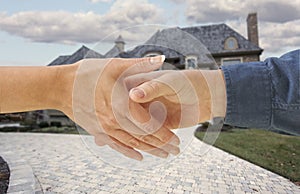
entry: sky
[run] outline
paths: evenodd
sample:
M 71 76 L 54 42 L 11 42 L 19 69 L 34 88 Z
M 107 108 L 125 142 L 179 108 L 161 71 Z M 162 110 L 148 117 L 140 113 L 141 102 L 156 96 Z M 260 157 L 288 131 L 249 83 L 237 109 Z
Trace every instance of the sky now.
M 286 52 L 296 49 L 300 49 L 300 0 L 287 1 L 283 0 L 216 0 L 212 1 L 202 0 L 75 0 L 53 0 L 49 1 L 33 0 L 0 0 L 0 66 L 25 66 L 47 65 L 58 56 L 71 54 L 83 45 L 87 46 L 103 54 L 111 48 L 116 37 L 121 34 L 127 44 L 125 50 L 136 44 L 141 43 L 151 36 L 157 29 L 177 26 L 182 27 L 216 24 L 225 23 L 247 38 L 246 16 L 251 12 L 257 12 L 260 47 L 264 49 L 262 59 L 269 57 L 277 57 Z

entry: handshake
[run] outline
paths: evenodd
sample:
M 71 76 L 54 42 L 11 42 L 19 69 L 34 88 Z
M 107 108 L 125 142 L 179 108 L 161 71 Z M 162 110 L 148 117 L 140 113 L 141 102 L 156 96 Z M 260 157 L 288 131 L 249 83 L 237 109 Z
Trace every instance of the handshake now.
M 180 151 L 178 147 L 180 140 L 171 130 L 174 129 L 188 127 L 192 126 L 210 119 L 212 114 L 212 97 L 219 94 L 223 95 L 214 98 L 222 98 L 218 104 L 225 102 L 224 82 L 222 78 L 222 74 L 219 70 L 213 71 L 188 70 L 182 71 L 154 71 L 160 68 L 164 61 L 165 56 L 158 56 L 156 57 L 133 59 L 87 59 L 78 62 L 73 66 L 77 66 L 74 76 L 74 85 L 72 93 L 72 105 L 66 107 L 72 107 L 72 110 L 66 110 L 62 109 L 68 116 L 95 138 L 95 143 L 100 146 L 107 145 L 128 157 L 138 160 L 142 160 L 143 156 L 138 150 L 140 150 L 159 157 L 166 158 L 170 154 L 177 155 Z M 221 111 L 215 110 L 213 116 L 225 116 L 224 107 Z M 223 90 L 213 91 L 218 83 L 218 90 L 223 83 Z M 221 84 L 217 82 L 221 80 Z
M 177 71 L 173 70 L 155 71 L 161 67 L 164 62 L 165 56 L 157 56 L 148 58 L 130 59 L 115 58 L 111 59 L 84 59 L 74 64 L 49 67 L 1 67 L 0 78 L 5 80 L 5 84 L 0 85 L 2 93 L 0 108 L 1 113 L 16 112 L 45 109 L 56 109 L 64 112 L 67 116 L 93 136 L 97 145 L 102 146 L 107 145 L 128 157 L 138 160 L 143 160 L 143 155 L 138 151 L 143 151 L 158 157 L 166 158 L 170 154 L 176 155 L 180 152 L 179 148 L 180 140 L 171 130 L 193 126 L 217 116 L 224 117 L 226 108 L 226 94 L 223 73 L 219 70 L 189 70 Z

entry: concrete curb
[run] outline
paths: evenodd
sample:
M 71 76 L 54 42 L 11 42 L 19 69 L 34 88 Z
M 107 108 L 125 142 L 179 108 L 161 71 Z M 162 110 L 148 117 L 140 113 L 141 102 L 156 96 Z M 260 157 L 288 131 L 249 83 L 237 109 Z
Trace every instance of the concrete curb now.
M 39 188 L 37 183 L 36 185 L 36 180 L 31 167 L 27 162 L 27 161 L 21 158 L 14 153 L 10 151 L 6 151 L 8 152 L 1 152 L 1 155 L 5 160 L 7 162 L 10 169 L 10 176 L 9 185 L 7 193 L 13 194 L 20 193 L 30 194 L 33 193 L 41 193 L 40 189 Z

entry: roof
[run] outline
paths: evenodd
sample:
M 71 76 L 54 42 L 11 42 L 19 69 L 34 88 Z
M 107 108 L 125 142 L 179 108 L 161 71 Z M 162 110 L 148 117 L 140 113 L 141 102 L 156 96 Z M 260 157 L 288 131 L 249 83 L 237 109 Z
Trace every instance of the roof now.
M 67 60 L 70 56 L 71 55 L 63 55 L 65 56 L 60 56 L 53 60 L 48 66 L 52 66 L 64 64 L 62 63 Z
M 169 28 L 158 31 L 151 37 L 148 39 L 144 45 L 140 45 L 135 48 L 126 54 L 131 55 L 134 57 L 143 57 L 147 52 L 154 51 L 159 51 L 167 57 L 174 57 L 174 51 L 183 55 L 196 55 L 202 57 L 200 60 L 203 61 L 207 55 L 212 54 L 212 55 L 219 54 L 247 52 L 255 52 L 259 55 L 262 51 L 262 49 L 248 40 L 240 34 L 225 24 L 218 24 L 214 25 L 204 26 L 199 26 L 183 28 L 175 27 L 177 28 Z M 224 44 L 227 38 L 232 37 L 236 38 L 239 48 L 235 50 L 227 50 L 224 48 Z M 154 46 L 160 46 L 164 48 L 155 49 Z M 180 57 L 179 55 L 176 57 Z
M 240 34 L 225 24 L 217 24 L 215 25 L 201 26 L 182 28 L 180 29 L 192 35 L 204 44 L 207 48 L 212 54 L 219 54 L 226 53 L 231 52 L 229 53 L 255 51 L 261 54 L 262 50 L 262 49 L 248 40 Z M 235 50 L 225 50 L 224 47 L 225 40 L 229 37 L 233 37 L 237 40 L 239 48 Z
M 201 62 L 201 67 L 209 67 L 214 66 L 214 60 L 212 60 L 211 55 L 215 56 L 220 55 L 228 55 L 254 53 L 259 55 L 264 50 L 259 47 L 225 24 L 215 24 L 217 25 L 199 26 L 181 28 L 177 27 L 164 29 L 153 34 L 144 44 L 136 46 L 134 49 L 126 52 L 121 52 L 118 46 L 114 45 L 104 56 L 84 46 L 83 46 L 73 54 L 69 56 L 60 56 L 48 65 L 72 64 L 84 58 L 109 58 L 116 57 L 127 58 L 142 57 L 151 52 L 158 52 L 165 55 L 169 59 L 179 61 L 179 63 L 184 64 L 185 56 L 193 55 L 198 57 L 198 61 Z M 224 47 L 225 40 L 230 37 L 234 37 L 237 41 L 238 45 L 238 49 L 234 50 L 226 50 Z M 115 41 L 115 43 L 125 43 L 121 35 Z
M 104 55 L 106 59 L 107 58 L 112 58 L 117 56 L 121 53 L 122 53 L 119 48 L 115 45 L 111 48 L 113 49 L 111 49 Z
M 118 43 L 125 44 L 125 42 L 120 34 L 115 41 L 116 44 L 104 55 L 106 59 L 107 58 L 110 58 L 117 57 L 122 53 L 125 51 L 121 50 L 120 49 L 117 45 Z
M 214 67 L 214 61 L 210 57 L 210 53 L 203 44 L 190 34 L 177 27 L 175 28 L 171 28 L 165 29 L 158 31 L 143 44 L 136 47 L 132 50 L 127 52 L 127 53 L 120 56 L 143 57 L 147 54 L 153 52 L 164 54 L 168 58 L 177 58 L 181 61 L 178 63 L 184 64 L 185 56 L 193 55 L 198 57 L 198 61 L 201 62 L 202 67 Z
M 76 62 L 85 58 L 104 58 L 104 56 L 92 50 L 85 46 L 82 46 L 82 47 L 72 54 L 73 55 L 67 56 L 60 56 L 50 63 L 48 66 L 60 65 L 65 64 L 71 64 Z

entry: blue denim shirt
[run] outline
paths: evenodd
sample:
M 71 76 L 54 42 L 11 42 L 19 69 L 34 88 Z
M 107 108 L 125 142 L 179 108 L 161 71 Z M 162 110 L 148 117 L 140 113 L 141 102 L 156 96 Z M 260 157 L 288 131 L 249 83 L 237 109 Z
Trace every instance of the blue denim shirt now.
M 227 103 L 227 109 L 225 123 L 235 126 L 243 127 L 258 128 L 287 132 L 288 134 L 300 135 L 300 82 L 300 50 L 295 50 L 284 55 L 279 58 L 269 58 L 262 62 L 252 62 L 226 66 L 222 67 L 226 83 Z

